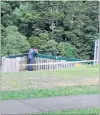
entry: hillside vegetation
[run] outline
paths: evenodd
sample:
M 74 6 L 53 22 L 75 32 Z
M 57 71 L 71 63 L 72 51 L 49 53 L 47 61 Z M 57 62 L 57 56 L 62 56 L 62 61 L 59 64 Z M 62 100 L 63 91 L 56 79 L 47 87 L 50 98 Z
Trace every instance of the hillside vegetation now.
M 70 58 L 91 59 L 93 58 L 94 47 L 94 43 L 95 39 L 98 39 L 99 33 L 99 1 L 46 1 L 3 1 L 5 2 L 1 2 L 1 33 L 2 55 L 8 55 L 22 53 L 26 52 L 30 47 L 34 47 L 38 48 L 40 53 L 46 53 L 54 55 L 59 55 L 64 56 Z

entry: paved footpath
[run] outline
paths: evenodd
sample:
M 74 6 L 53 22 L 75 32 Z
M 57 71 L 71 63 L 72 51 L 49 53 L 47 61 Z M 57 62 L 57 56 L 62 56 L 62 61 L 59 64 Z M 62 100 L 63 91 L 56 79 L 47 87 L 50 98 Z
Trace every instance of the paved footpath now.
M 72 109 L 87 108 L 91 108 L 100 107 L 99 104 L 100 106 L 99 100 L 100 100 L 99 96 L 100 98 L 99 94 L 92 94 L 90 95 L 86 95 L 70 96 L 55 97 L 45 98 L 30 99 L 18 100 L 0 100 L 0 113 L 3 114 L 25 114 L 38 113 L 52 111 L 68 109 Z

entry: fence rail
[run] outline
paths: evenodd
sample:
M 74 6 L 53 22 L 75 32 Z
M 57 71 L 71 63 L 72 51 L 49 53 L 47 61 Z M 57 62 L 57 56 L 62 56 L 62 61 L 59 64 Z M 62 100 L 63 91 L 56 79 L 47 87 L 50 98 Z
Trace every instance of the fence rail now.
M 64 69 L 80 66 L 78 67 L 85 65 L 95 65 L 97 62 L 97 60 L 84 60 L 84 61 L 70 62 L 59 62 L 47 63 L 43 63 L 29 64 L 22 64 L 19 66 L 23 66 L 27 68 L 28 66 L 32 66 L 34 71 L 43 70 L 49 70 L 60 69 Z
M 47 63 L 41 63 L 29 64 L 20 64 L 21 66 L 30 65 L 49 65 L 47 64 L 51 65 L 54 64 L 52 65 L 59 64 L 78 64 L 76 63 L 80 64 L 78 63 L 83 64 L 90 63 L 91 64 L 92 62 L 92 65 L 95 61 L 95 63 L 99 61 L 97 60 L 82 60 L 84 61 L 79 61 L 75 62 L 77 61 L 73 62 L 69 61 L 70 62 L 64 61 L 59 62 Z
M 33 70 L 35 71 L 42 70 L 46 70 L 61 69 L 65 69 L 74 67 L 79 66 L 87 65 L 92 64 L 92 65 L 100 63 L 97 61 L 99 60 L 90 60 L 78 61 L 74 60 L 76 61 L 71 61 L 61 60 L 51 59 L 36 57 L 35 62 L 35 64 L 27 64 L 27 58 L 25 55 L 24 57 L 8 58 L 2 58 L 2 65 L 0 69 L 1 72 L 16 72 L 28 70 L 27 69 L 28 66 L 33 66 Z

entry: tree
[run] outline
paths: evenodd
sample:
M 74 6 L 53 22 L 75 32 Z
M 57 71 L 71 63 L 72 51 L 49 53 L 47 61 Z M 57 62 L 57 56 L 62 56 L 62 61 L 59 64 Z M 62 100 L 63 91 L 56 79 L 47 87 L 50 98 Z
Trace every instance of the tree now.
M 33 36 L 28 39 L 29 43 L 30 43 L 31 47 L 38 48 L 40 53 L 46 53 L 42 50 L 42 46 L 46 45 L 44 44 L 48 42 L 49 38 L 49 34 L 45 32 L 46 33 L 42 33 L 37 36 Z
M 8 55 L 22 53 L 26 51 L 30 48 L 30 45 L 26 39 L 26 37 L 20 34 L 18 31 L 17 27 L 13 26 L 8 26 L 7 28 L 6 26 L 3 36 L 1 37 L 2 39 L 1 38 L 2 50 L 2 55 Z
M 2 39 L 4 39 L 5 38 L 4 33 L 5 29 L 10 26 L 15 26 L 19 29 L 17 31 L 28 39 L 24 40 L 30 41 L 29 42 L 32 47 L 35 47 L 39 48 L 41 53 L 53 52 L 51 49 L 54 49 L 54 52 L 57 52 L 53 46 L 56 47 L 56 42 L 62 48 L 62 52 L 64 51 L 66 53 L 56 53 L 54 53 L 60 55 L 69 57 L 76 56 L 77 58 L 86 59 L 93 59 L 94 45 L 94 41 L 100 37 L 98 37 L 99 31 L 99 1 L 7 1 L 3 1 L 1 5 L 1 11 L 2 35 Z M 75 55 L 73 54 L 74 53 L 70 54 L 69 53 L 69 51 L 71 52 L 75 51 Z M 52 30 L 51 25 L 55 25 L 53 29 Z M 62 41 L 63 43 L 64 41 L 65 46 L 62 46 Z M 45 43 L 48 43 L 48 47 L 47 46 Z M 66 51 L 65 48 L 66 45 L 67 49 Z M 48 49 L 46 50 L 42 50 L 46 48 Z M 67 55 L 66 52 L 68 53 L 70 55 Z M 52 43 L 52 45 L 50 44 L 49 43 Z
M 61 42 L 58 47 L 59 53 L 59 55 L 64 56 L 70 58 L 75 58 L 76 56 L 76 50 L 74 46 L 69 43 L 63 42 Z
M 48 41 L 43 45 L 41 47 L 42 52 L 48 53 L 56 56 L 57 54 L 58 56 L 58 52 L 59 54 L 57 47 L 58 49 L 58 43 L 53 40 L 50 40 Z

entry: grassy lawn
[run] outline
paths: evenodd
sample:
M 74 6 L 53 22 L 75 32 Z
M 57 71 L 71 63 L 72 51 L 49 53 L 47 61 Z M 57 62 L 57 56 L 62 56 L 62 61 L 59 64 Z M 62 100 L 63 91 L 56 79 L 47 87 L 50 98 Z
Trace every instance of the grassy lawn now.
M 100 113 L 100 109 L 98 108 L 94 108 L 92 109 L 79 109 L 67 110 L 61 111 L 51 112 L 39 114 L 37 115 L 99 115 Z M 34 114 L 33 113 L 33 115 L 34 115 Z
M 53 70 L 47 71 L 49 70 L 43 71 L 33 71 L 31 72 L 27 71 L 15 73 L 5 73 L 1 74 L 1 89 L 4 90 L 12 90 L 25 89 L 29 88 L 38 89 L 45 88 L 50 89 L 60 87 L 74 86 L 83 85 L 97 85 L 99 81 L 99 70 L 98 66 L 80 66 L 82 67 L 77 67 L 68 69 L 60 70 Z
M 31 72 L 27 71 L 15 73 L 3 73 L 0 80 L 1 80 L 1 92 L 0 90 L 1 95 L 1 99 L 18 99 L 33 98 L 42 97 L 61 96 L 75 95 L 86 94 L 94 94 L 99 92 L 98 81 L 99 83 L 99 70 L 98 66 L 80 66 L 82 67 L 77 67 L 64 70 L 55 70 L 47 71 L 49 70 L 43 71 L 33 71 Z
M 1 96 L 2 101 L 3 100 L 12 99 L 21 99 L 32 98 L 45 97 L 60 96 L 66 96 L 73 95 L 88 94 L 97 94 L 99 91 L 99 86 L 74 86 L 70 87 L 62 87 L 51 89 L 28 89 L 24 90 L 10 91 L 2 91 L 0 92 Z
M 38 77 L 43 77 L 41 76 L 46 77 L 52 77 L 50 76 L 55 77 L 57 77 L 69 79 L 70 78 L 71 79 L 79 77 L 98 77 L 99 73 L 99 66 L 80 66 L 82 67 L 68 68 L 70 69 L 55 70 L 49 70 L 43 71 L 45 70 L 41 71 L 31 71 L 33 72 L 26 71 L 22 72 L 10 73 L 3 73 L 2 72 L 1 77 L 32 77 L 30 76 L 35 77 L 37 76 Z

